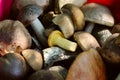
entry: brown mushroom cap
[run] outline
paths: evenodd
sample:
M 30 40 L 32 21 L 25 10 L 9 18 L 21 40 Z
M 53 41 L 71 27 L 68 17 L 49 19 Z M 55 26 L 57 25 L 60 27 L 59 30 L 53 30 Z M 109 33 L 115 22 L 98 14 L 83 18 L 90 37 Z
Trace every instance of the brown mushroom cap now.
M 115 44 L 116 39 L 119 35 L 119 33 L 114 33 L 116 34 L 113 34 L 106 40 L 104 44 L 100 50 L 100 52 L 103 58 L 107 61 L 111 63 L 120 63 L 120 47 L 119 46 Z
M 111 32 L 114 33 L 120 33 L 120 22 L 119 24 L 115 24 L 113 27 Z
M 0 80 L 23 80 L 25 77 L 27 73 L 27 67 L 26 63 L 24 59 L 20 54 L 13 53 L 9 53 L 1 57 L 0 58 L 0 70 L 1 68 L 0 73 Z
M 81 10 L 82 10 L 85 16 L 85 20 L 88 21 L 95 23 L 102 24 L 100 25 L 113 26 L 114 24 L 114 19 L 109 9 L 106 7 L 102 5 L 95 3 L 89 3 L 87 4 L 83 6 L 82 6 Z
M 81 48 L 83 49 L 81 50 L 89 50 L 91 48 L 95 48 L 95 49 L 101 46 L 99 44 L 97 41 L 94 36 L 93 36 L 89 33 L 81 31 L 77 31 L 79 32 L 75 32 L 74 37 L 74 38 L 80 47 Z
M 18 14 L 18 18 L 22 23 L 27 24 L 31 24 L 29 23 L 33 21 L 40 16 L 43 12 L 43 11 L 42 7 L 39 6 L 34 4 L 30 4 L 26 6 L 21 9 L 19 15 Z
M 0 44 L 1 48 L 0 46 L 1 51 L 0 54 L 5 53 L 7 50 L 7 52 L 12 51 L 16 52 L 17 48 L 20 47 L 22 49 L 30 48 L 32 43 L 31 37 L 29 33 L 22 23 L 18 21 L 8 20 L 3 20 L 5 21 L 1 21 L 0 24 Z
M 85 22 L 84 15 L 78 6 L 77 6 L 73 4 L 67 4 L 65 5 L 61 8 L 62 12 L 67 14 L 71 17 L 74 24 L 75 30 L 82 30 L 84 28 Z
M 39 52 L 35 50 L 29 49 L 25 49 L 27 50 L 23 50 L 22 53 L 22 54 L 28 63 L 33 69 L 33 70 L 37 71 L 41 69 L 43 65 L 43 63 L 42 54 Z
M 105 67 L 101 57 L 98 52 L 94 49 L 90 49 L 81 53 L 79 53 L 79 54 L 73 62 L 72 65 L 71 65 L 69 70 L 67 76 L 66 80 L 106 80 L 105 69 Z

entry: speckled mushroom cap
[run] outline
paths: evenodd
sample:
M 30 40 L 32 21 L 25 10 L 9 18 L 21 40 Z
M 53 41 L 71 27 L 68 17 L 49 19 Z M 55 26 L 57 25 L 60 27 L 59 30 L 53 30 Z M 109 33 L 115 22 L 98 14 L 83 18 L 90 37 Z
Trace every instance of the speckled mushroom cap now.
M 26 6 L 22 8 L 22 9 L 19 14 L 18 19 L 25 24 L 27 24 L 39 17 L 43 12 L 43 11 L 42 7 L 39 6 L 34 4 L 30 4 Z
M 114 19 L 112 15 L 111 14 L 110 10 L 106 7 L 102 5 L 95 3 L 89 3 L 85 5 L 80 9 L 83 11 L 83 12 L 85 16 L 85 20 L 88 21 L 100 24 L 108 26 L 113 26 L 114 24 Z

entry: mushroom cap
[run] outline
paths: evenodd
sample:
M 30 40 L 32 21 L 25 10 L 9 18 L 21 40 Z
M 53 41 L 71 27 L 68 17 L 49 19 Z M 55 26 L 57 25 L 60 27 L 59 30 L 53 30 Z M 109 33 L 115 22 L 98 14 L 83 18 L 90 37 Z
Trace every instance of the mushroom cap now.
M 79 53 L 79 54 L 73 62 L 69 69 L 66 79 L 67 80 L 106 80 L 105 69 L 105 67 L 101 57 L 97 51 L 96 49 L 90 49 L 81 53 Z
M 60 13 L 61 12 L 61 8 L 66 4 L 70 3 L 80 7 L 85 3 L 88 1 L 86 0 L 55 0 L 55 11 L 56 13 Z
M 95 3 L 89 3 L 85 5 L 80 9 L 83 11 L 83 12 L 85 16 L 85 20 L 88 21 L 95 23 L 102 24 L 100 25 L 113 26 L 114 24 L 114 19 L 109 9 L 106 7 L 102 5 Z
M 68 15 L 64 14 L 59 14 L 61 15 L 58 15 L 52 20 L 54 24 L 58 25 L 65 37 L 66 38 L 70 38 L 74 33 L 74 27 L 73 23 L 71 19 Z
M 116 39 L 119 35 L 119 33 L 114 33 L 116 34 L 112 34 L 109 38 L 108 37 L 104 44 L 100 50 L 100 52 L 102 56 L 107 62 L 114 63 L 119 63 L 120 65 L 120 47 L 119 46 L 115 44 Z
M 113 27 L 111 32 L 114 33 L 120 33 L 120 23 L 116 24 L 113 26 Z
M 33 21 L 40 16 L 43 12 L 43 11 L 42 7 L 39 6 L 34 4 L 30 4 L 22 8 L 18 16 L 18 19 L 25 24 L 28 24 Z
M 4 53 L 8 52 L 7 53 L 12 51 L 16 52 L 17 48 L 20 48 L 18 47 L 22 48 L 22 50 L 26 49 L 31 47 L 32 41 L 31 37 L 28 31 L 23 24 L 19 21 L 7 20 L 3 20 L 5 21 L 1 21 L 0 24 L 0 47 L 1 45 L 0 50 L 1 48 L 0 54 Z
M 89 33 L 81 31 L 77 31 L 79 32 L 75 32 L 74 37 L 74 38 L 80 47 L 81 49 L 82 47 L 82 50 L 85 50 L 83 51 L 88 50 L 91 48 L 95 48 L 95 49 L 101 46 L 99 44 L 96 39 L 96 38 Z
M 71 17 L 74 24 L 75 30 L 82 30 L 84 28 L 85 22 L 84 15 L 80 8 L 77 6 L 73 4 L 67 4 L 63 6 L 61 10 L 62 10 L 62 12 L 67 14 Z
M 52 32 L 51 32 L 48 38 L 48 45 L 51 46 L 55 45 L 55 42 L 58 37 L 64 37 L 64 36 L 60 31 L 56 30 Z
M 30 49 L 25 49 L 27 50 L 23 50 L 22 53 L 23 57 L 25 58 L 27 62 L 33 69 L 33 70 L 37 71 L 41 69 L 43 65 L 43 61 L 41 53 L 38 52 L 38 51 Z

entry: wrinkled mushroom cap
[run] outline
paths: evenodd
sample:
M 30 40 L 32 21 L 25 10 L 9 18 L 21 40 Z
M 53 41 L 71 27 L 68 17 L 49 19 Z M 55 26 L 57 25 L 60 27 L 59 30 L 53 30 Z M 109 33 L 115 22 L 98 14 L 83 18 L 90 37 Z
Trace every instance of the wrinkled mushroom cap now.
M 43 11 L 42 7 L 39 6 L 34 4 L 30 4 L 22 8 L 18 16 L 18 19 L 25 24 L 31 24 L 29 23 L 33 21 L 40 16 L 43 12 Z
M 114 19 L 112 15 L 111 14 L 110 10 L 106 7 L 102 5 L 95 3 L 89 3 L 85 5 L 80 9 L 83 11 L 83 12 L 85 16 L 85 20 L 88 21 L 95 23 L 102 24 L 100 25 L 113 26 L 114 24 Z

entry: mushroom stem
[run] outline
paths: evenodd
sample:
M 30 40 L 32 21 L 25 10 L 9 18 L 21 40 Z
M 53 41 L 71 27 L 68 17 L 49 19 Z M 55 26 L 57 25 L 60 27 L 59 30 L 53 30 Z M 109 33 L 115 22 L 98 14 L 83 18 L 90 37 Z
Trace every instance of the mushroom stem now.
M 85 29 L 86 32 L 91 33 L 92 33 L 92 31 L 95 25 L 95 23 L 89 22 Z
M 74 42 L 68 40 L 59 36 L 57 37 L 56 35 L 57 40 L 56 38 L 55 44 L 67 50 L 72 51 L 74 52 L 76 49 L 77 44 Z
M 45 30 L 42 24 L 37 17 L 35 20 L 30 23 L 32 27 L 35 32 L 37 37 L 38 37 L 38 39 L 41 43 L 42 44 L 45 46 L 47 46 L 47 40 L 44 35 L 44 32 Z
M 49 46 L 53 46 L 56 45 L 60 47 L 69 51 L 75 52 L 73 51 L 75 51 L 77 47 L 77 43 L 70 41 L 64 38 L 63 34 L 59 31 L 55 30 L 57 31 L 53 31 L 50 35 L 48 39 L 48 42 Z M 51 42 L 50 40 L 51 38 Z

